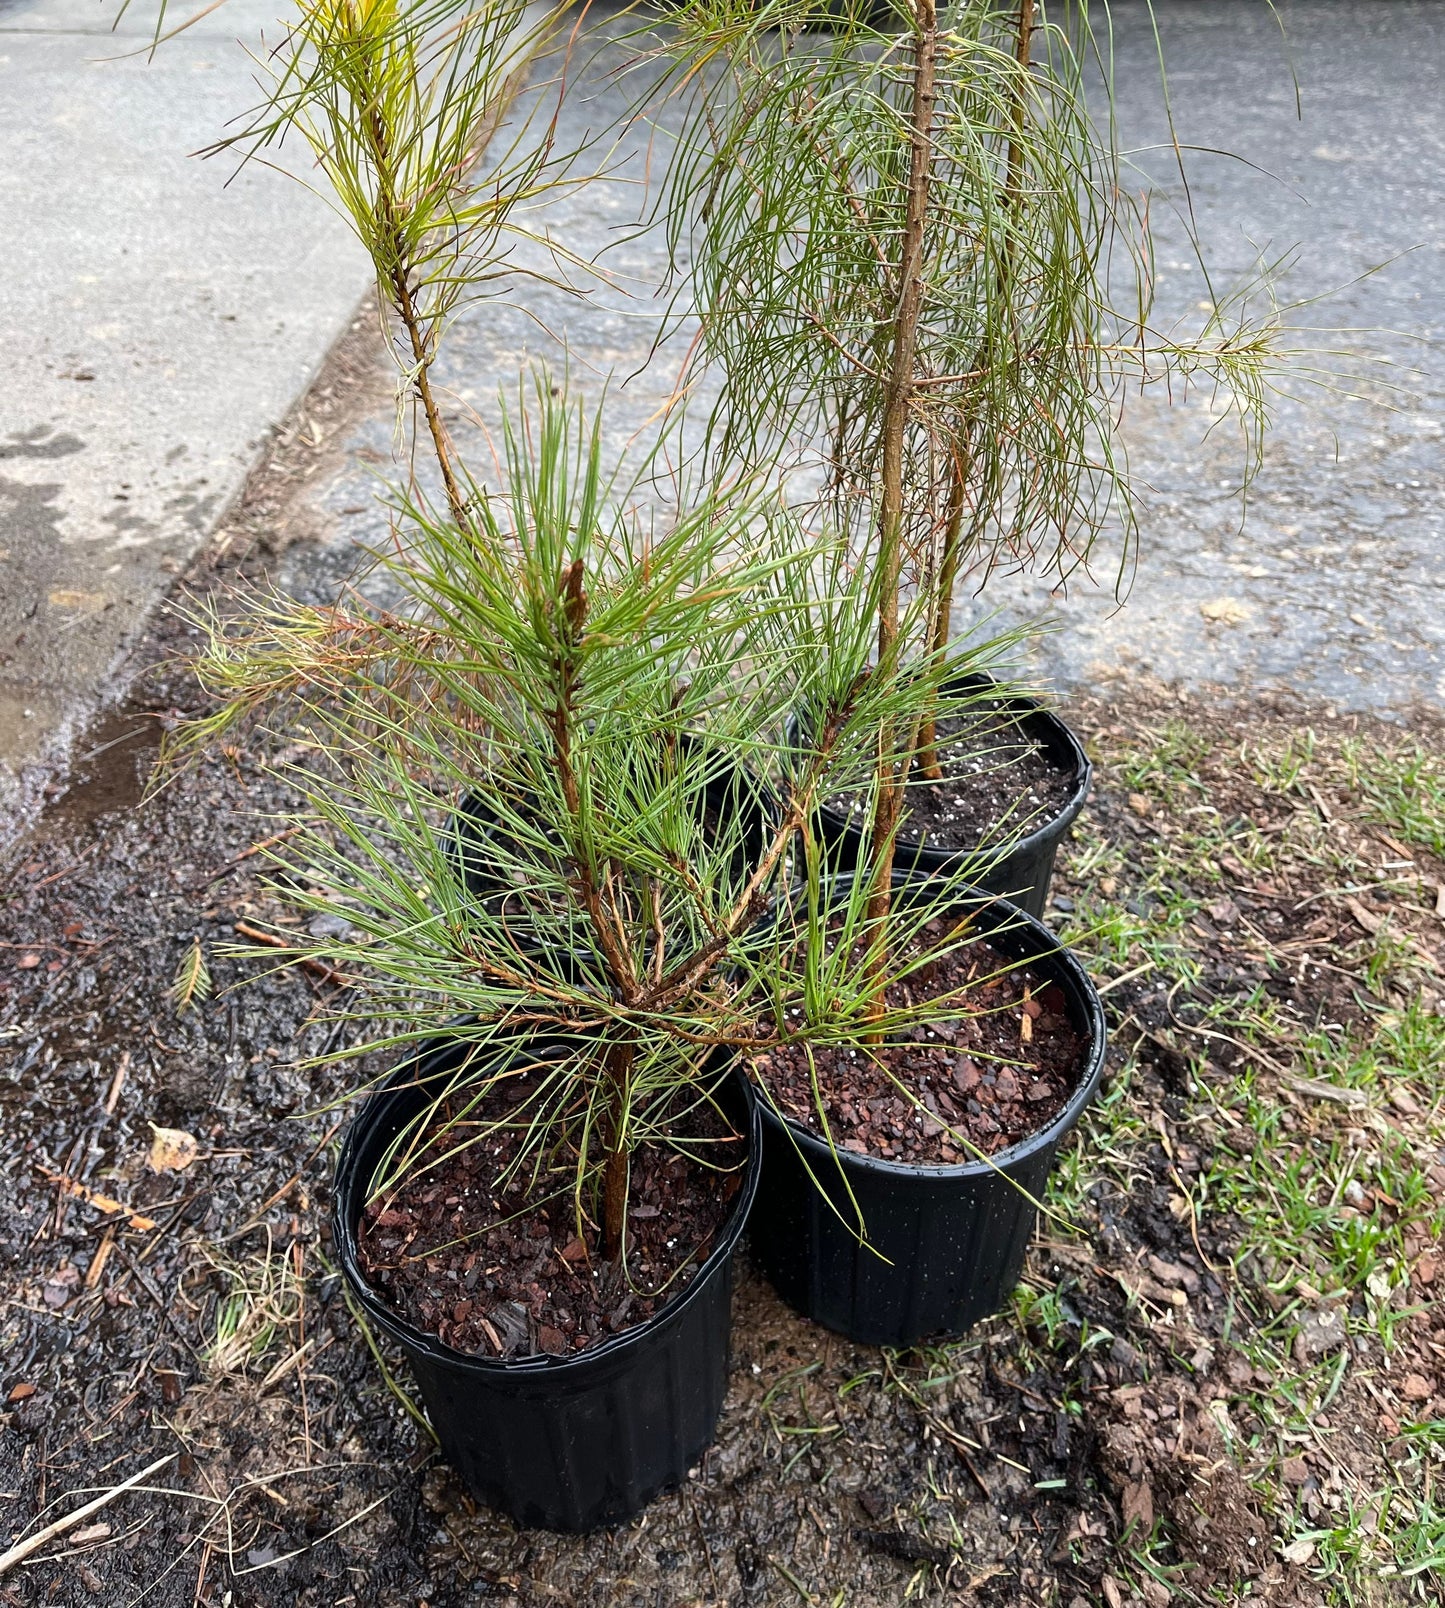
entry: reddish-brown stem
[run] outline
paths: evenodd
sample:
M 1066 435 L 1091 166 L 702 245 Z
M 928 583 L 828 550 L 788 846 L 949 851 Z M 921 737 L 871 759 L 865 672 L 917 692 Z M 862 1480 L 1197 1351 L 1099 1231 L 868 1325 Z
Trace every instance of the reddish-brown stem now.
M 399 265 L 393 272 L 392 281 L 395 304 L 408 335 L 414 366 L 414 386 L 422 406 L 453 519 L 461 530 L 468 528 L 466 507 L 454 472 L 450 441 L 430 384 L 431 353 L 421 329 L 412 294 L 405 272 Z
M 401 227 L 388 132 L 374 100 L 367 108 L 363 120 L 376 169 L 378 207 L 382 231 L 390 247 L 391 263 L 382 277 L 394 307 L 406 331 L 413 365 L 412 383 L 422 407 L 453 519 L 461 530 L 467 528 L 466 508 L 454 470 L 450 440 L 429 382 L 432 354 L 411 286 L 405 233 Z
M 1027 103 L 1024 83 L 1020 81 L 1013 103 L 1013 131 L 1009 144 L 1007 162 L 1007 186 L 1010 197 L 1016 196 L 1023 165 L 1022 139 L 1027 113 Z M 1020 0 L 1015 46 L 1015 57 L 1022 74 L 1027 74 L 1031 57 L 1031 41 L 1034 28 L 1035 0 Z
M 948 507 L 943 545 L 934 590 L 934 608 L 930 645 L 935 656 L 946 650 L 950 638 L 952 603 L 960 559 L 962 526 L 966 503 L 969 446 L 967 428 L 951 451 Z M 1021 76 L 1013 96 L 1011 130 L 1006 159 L 1005 191 L 1010 204 L 1016 204 L 1020 196 L 1024 156 L 1022 143 L 1027 114 L 1026 75 L 1029 69 L 1036 0 L 1020 0 L 1016 30 L 1014 52 Z M 937 752 L 936 720 L 931 707 L 919 731 L 917 767 L 920 778 L 931 781 L 941 780 L 942 774 Z M 1014 255 L 1012 240 L 1000 271 L 1001 289 L 1005 293 Z M 982 374 L 983 352 L 974 366 Z
M 879 605 L 877 662 L 885 675 L 896 669 L 902 563 L 904 450 L 912 405 L 918 329 L 921 310 L 924 235 L 929 201 L 938 22 L 934 0 L 915 0 L 908 193 L 898 266 L 889 371 L 884 400 L 878 546 Z M 885 719 L 878 734 L 877 785 L 870 835 L 869 944 L 868 971 L 875 989 L 869 1010 L 874 1019 L 882 1014 L 895 834 L 902 808 L 907 756 L 900 756 L 894 722 Z
M 588 601 L 583 585 L 583 560 L 577 559 L 561 576 L 558 587 L 559 624 L 566 643 L 555 667 L 558 675 L 558 700 L 551 713 L 553 747 L 564 803 L 574 824 L 573 841 L 577 883 L 582 900 L 617 989 L 625 1002 L 633 1003 L 638 997 L 638 985 L 631 959 L 605 911 L 594 868 L 584 849 L 581 827 L 582 797 L 572 756 L 571 737 L 576 681 L 571 655 L 582 637 Z
M 951 634 L 952 598 L 957 576 L 967 485 L 965 460 L 961 449 L 955 448 L 950 456 L 949 497 L 945 528 L 934 591 L 935 602 L 930 647 L 935 659 L 946 650 Z M 942 773 L 937 751 L 936 708 L 931 700 L 928 712 L 920 726 L 917 748 L 917 769 L 921 780 L 941 781 Z

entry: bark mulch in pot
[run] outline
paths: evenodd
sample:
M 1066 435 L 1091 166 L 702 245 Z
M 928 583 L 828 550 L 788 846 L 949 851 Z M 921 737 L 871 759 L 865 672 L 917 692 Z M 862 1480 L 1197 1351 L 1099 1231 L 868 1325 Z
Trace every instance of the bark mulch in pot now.
M 374 1200 L 365 1209 L 357 1232 L 361 1265 L 377 1291 L 408 1321 L 462 1353 L 511 1358 L 541 1353 L 572 1355 L 647 1320 L 686 1287 L 709 1253 L 741 1182 L 745 1146 L 709 1108 L 690 1114 L 687 1133 L 704 1140 L 709 1166 L 661 1145 L 643 1145 L 632 1155 L 626 1269 L 601 1259 L 599 1228 L 585 1220 L 580 1235 L 565 1162 L 539 1187 L 497 1193 L 494 1182 L 518 1153 L 521 1129 L 501 1128 Z M 509 1082 L 507 1102 L 515 1106 L 527 1090 Z M 538 1207 L 531 1202 L 548 1193 L 557 1197 Z
M 881 1045 L 812 1045 L 813 1062 L 833 1139 L 842 1150 L 921 1165 L 967 1163 L 978 1153 L 955 1142 L 950 1127 L 985 1154 L 995 1154 L 1042 1128 L 1062 1109 L 1075 1087 L 1082 1044 L 1066 1017 L 1063 990 L 1027 965 L 1016 965 L 984 941 L 976 941 L 915 972 L 906 986 L 938 995 L 979 977 L 972 989 L 978 1015 L 912 1028 Z M 784 1113 L 809 1130 L 822 1136 L 814 1100 L 807 1047 L 796 1042 L 754 1057 L 751 1064 Z M 922 931 L 921 942 L 939 942 L 945 934 L 940 921 Z M 922 1103 L 923 1111 L 900 1091 L 900 1083 Z M 889 1004 L 905 1003 L 894 987 Z

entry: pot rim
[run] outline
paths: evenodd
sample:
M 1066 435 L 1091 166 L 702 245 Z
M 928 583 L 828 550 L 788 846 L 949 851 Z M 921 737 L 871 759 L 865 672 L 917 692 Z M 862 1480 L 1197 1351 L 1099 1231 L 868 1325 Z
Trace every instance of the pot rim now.
M 1076 988 L 1085 1006 L 1087 1042 L 1080 1075 L 1070 1098 L 1047 1124 L 987 1158 L 957 1163 L 917 1163 L 901 1161 L 830 1147 L 818 1134 L 775 1110 L 765 1095 L 755 1091 L 754 1100 L 761 1121 L 785 1129 L 810 1158 L 882 1175 L 919 1179 L 962 1180 L 995 1174 L 1060 1141 L 1077 1122 L 1101 1082 L 1107 1046 L 1107 1026 L 1101 998 L 1079 959 L 1044 923 L 1004 897 L 965 886 L 956 891 L 961 902 L 977 899 L 984 911 L 1001 908 L 1001 918 L 1010 921 L 1009 931 L 1027 930 L 1041 941 L 1031 962 L 1061 969 Z M 894 871 L 893 889 L 926 885 L 934 879 L 926 872 Z M 853 881 L 853 872 L 829 880 L 831 887 Z M 998 930 L 996 923 L 984 932 Z
M 336 1166 L 331 1217 L 334 1243 L 342 1272 L 368 1318 L 405 1347 L 449 1368 L 495 1377 L 536 1378 L 545 1375 L 572 1381 L 613 1359 L 676 1321 L 737 1249 L 756 1195 L 761 1163 L 761 1117 L 752 1083 L 735 1059 L 722 1078 L 733 1078 L 742 1089 L 746 1112 L 746 1154 L 742 1184 L 708 1254 L 684 1289 L 651 1317 L 580 1352 L 561 1356 L 544 1353 L 512 1358 L 485 1357 L 457 1350 L 388 1307 L 360 1270 L 356 1229 L 346 1208 L 351 1201 L 360 1137 L 379 1117 L 385 1105 L 415 1083 L 415 1071 L 425 1059 L 444 1054 L 455 1041 L 440 1034 L 404 1061 L 369 1096 L 349 1125 Z
M 1052 736 L 1060 739 L 1074 760 L 1074 787 L 1063 807 L 1024 836 L 1001 844 L 948 845 L 923 837 L 911 838 L 899 833 L 898 844 L 901 850 L 952 859 L 1004 862 L 1043 846 L 1065 831 L 1080 814 L 1092 785 L 1093 765 L 1075 733 L 1067 723 L 1038 699 L 1024 692 L 1004 691 L 1003 695 L 1023 721 L 1036 721 L 1046 726 Z M 862 839 L 862 831 L 851 816 L 822 799 L 817 806 L 817 812 L 842 832 Z M 947 679 L 941 684 L 947 688 L 964 688 L 971 684 L 1001 686 L 993 676 L 984 671 L 970 671 Z M 796 714 L 790 722 L 791 733 L 801 729 Z

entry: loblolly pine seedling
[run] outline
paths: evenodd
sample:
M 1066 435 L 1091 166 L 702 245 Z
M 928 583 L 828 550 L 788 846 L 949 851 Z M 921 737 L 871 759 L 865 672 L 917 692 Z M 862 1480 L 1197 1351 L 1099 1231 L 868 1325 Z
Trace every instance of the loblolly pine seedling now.
M 656 451 L 629 478 L 602 467 L 598 425 L 540 384 L 535 404 L 503 432 L 501 472 L 489 486 L 474 479 L 446 430 L 431 375 L 448 317 L 502 271 L 516 208 L 558 180 L 551 139 L 509 134 L 481 189 L 470 178 L 479 148 L 506 104 L 519 13 L 459 13 L 443 5 L 329 0 L 304 8 L 275 65 L 267 107 L 229 145 L 260 153 L 299 130 L 373 259 L 379 289 L 395 315 L 399 360 L 445 493 L 435 504 L 415 481 L 393 495 L 395 549 L 378 560 L 395 607 L 372 605 L 359 590 L 322 609 L 263 593 L 202 615 L 201 680 L 217 701 L 174 745 L 198 747 L 252 718 L 306 754 L 284 774 L 299 802 L 283 840 L 267 851 L 289 897 L 325 920 L 313 941 L 278 934 L 288 951 L 352 982 L 342 1011 L 359 1037 L 336 1056 L 414 1049 L 442 1034 L 467 1048 L 370 1183 L 393 1191 L 462 1150 L 517 1140 L 496 1187 L 538 1205 L 561 1191 L 611 1267 L 626 1266 L 629 1170 L 640 1146 L 667 1145 L 705 1165 L 719 1066 L 758 1038 L 758 1003 L 749 991 L 748 934 L 808 851 L 798 849 L 823 785 L 865 790 L 877 765 L 873 732 L 917 723 L 936 684 L 870 660 L 880 577 L 833 535 L 807 536 L 777 502 L 745 491 L 767 481 L 767 459 L 739 477 L 715 477 L 663 527 L 643 516 Z M 822 712 L 807 755 L 776 765 L 788 711 L 802 705 Z M 748 768 L 782 773 L 766 810 L 734 808 Z M 489 891 L 475 887 L 473 827 L 481 820 Z M 918 611 L 894 583 L 893 614 L 906 629 Z M 519 1050 L 531 1061 L 526 1084 L 516 1083 Z
M 469 1051 L 398 1145 L 380 1191 L 433 1164 L 439 1135 L 447 1155 L 523 1124 L 527 1133 L 502 1184 L 523 1179 L 533 1200 L 569 1191 L 579 1236 L 595 1228 L 604 1260 L 619 1266 L 625 1258 L 630 1161 L 641 1145 L 668 1145 L 705 1162 L 708 1142 L 689 1129 L 714 1104 L 720 1058 L 778 1037 L 758 1016 L 756 925 L 808 857 L 800 846 L 822 785 L 866 787 L 872 763 L 866 736 L 882 721 L 918 718 L 917 678 L 886 679 L 868 665 L 868 635 L 854 630 L 851 648 L 835 626 L 868 614 L 848 589 L 867 584 L 838 542 L 804 541 L 781 506 L 741 494 L 705 493 L 660 531 L 636 511 L 652 460 L 629 476 L 603 469 L 597 422 L 540 383 L 532 409 L 504 433 L 505 479 L 497 490 L 469 486 L 467 531 L 405 503 L 406 550 L 377 559 L 404 603 L 384 610 L 355 593 L 345 606 L 319 609 L 267 597 L 246 615 L 210 616 L 198 672 L 218 705 L 185 735 L 204 742 L 243 720 L 258 721 L 307 755 L 282 771 L 298 800 L 286 838 L 266 850 L 290 901 L 327 918 L 307 940 L 285 933 L 289 956 L 319 959 L 353 985 L 343 1012 L 362 1036 L 331 1059 L 415 1046 L 445 1032 Z M 485 801 L 486 893 L 470 877 L 454 800 L 477 790 Z M 779 735 L 799 699 L 828 711 L 805 760 Z M 521 1106 L 506 1101 L 520 1043 L 546 1047 Z M 771 802 L 757 804 L 746 771 L 772 773 Z
M 451 519 L 461 529 L 469 525 L 465 485 L 432 374 L 443 332 L 459 311 L 519 271 L 510 258 L 520 240 L 539 241 L 520 214 L 563 185 L 576 151 L 559 149 L 555 136 L 557 96 L 535 98 L 529 115 L 510 117 L 534 57 L 564 31 L 563 6 L 534 8 L 525 0 L 493 0 L 475 8 L 455 0 L 297 0 L 280 46 L 256 58 L 266 97 L 237 130 L 208 151 L 283 165 L 288 136 L 305 144 L 312 170 L 295 174 L 310 185 L 319 171 L 329 199 L 345 217 L 371 261 L 381 305 L 392 314 L 389 345 L 441 481 Z M 540 242 L 560 267 L 576 260 L 551 239 Z
M 1132 545 L 1133 499 L 1118 423 L 1127 383 L 1214 387 L 1240 426 L 1248 465 L 1257 458 L 1282 326 L 1265 278 L 1216 302 L 1199 329 L 1183 339 L 1152 324 L 1150 247 L 1143 207 L 1129 198 L 1114 130 L 1107 52 L 1082 5 L 1052 14 L 1030 0 L 1003 7 L 994 0 L 918 0 L 845 8 L 804 0 L 693 0 L 673 8 L 697 110 L 681 140 L 667 205 L 677 263 L 687 260 L 707 354 L 723 370 L 723 401 L 710 441 L 719 462 L 747 461 L 784 443 L 801 455 L 823 442 L 824 499 L 875 576 L 875 662 L 927 666 L 953 653 L 953 592 L 965 572 L 978 584 L 1001 565 L 1033 568 L 1067 579 L 1113 521 Z M 894 848 L 910 775 L 938 777 L 935 709 L 915 723 L 879 727 L 868 846 L 880 1009 Z

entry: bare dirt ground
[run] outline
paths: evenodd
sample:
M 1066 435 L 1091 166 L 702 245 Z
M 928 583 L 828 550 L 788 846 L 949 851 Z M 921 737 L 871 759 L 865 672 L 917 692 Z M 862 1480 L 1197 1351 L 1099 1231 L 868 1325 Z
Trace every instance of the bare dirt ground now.
M 1141 683 L 1069 710 L 1098 759 L 1098 790 L 1063 864 L 1051 914 L 1092 960 L 1114 1030 L 1106 1087 L 1060 1167 L 1052 1207 L 1013 1307 L 958 1345 L 897 1355 L 851 1346 L 791 1316 L 743 1261 L 736 1304 L 734 1382 L 715 1446 L 687 1484 L 623 1530 L 581 1539 L 526 1533 L 475 1507 L 434 1457 L 396 1358 L 374 1352 L 330 1264 L 326 1212 L 344 1071 L 304 1084 L 288 1063 L 331 1036 L 332 980 L 225 958 L 238 925 L 292 920 L 249 854 L 282 798 L 244 742 L 139 802 L 160 728 L 195 699 L 181 671 L 160 667 L 95 739 L 91 757 L 5 870 L 0 888 L 0 1095 L 5 1111 L 0 1211 L 4 1301 L 0 1483 L 7 1536 L 27 1535 L 166 1455 L 164 1468 L 0 1577 L 9 1604 L 466 1604 L 1029 1604 L 1438 1600 L 1445 1532 L 1432 1493 L 1445 1427 L 1445 1322 L 1433 1302 L 1444 1168 L 1440 1086 L 1445 794 L 1440 729 L 1193 698 Z M 198 940 L 217 990 L 181 1015 L 167 989 Z M 153 1125 L 193 1135 L 198 1152 L 173 1171 L 152 1170 Z M 254 545 L 191 578 L 204 588 L 265 560 Z M 184 646 L 188 628 L 171 618 L 145 646 L 153 662 Z

